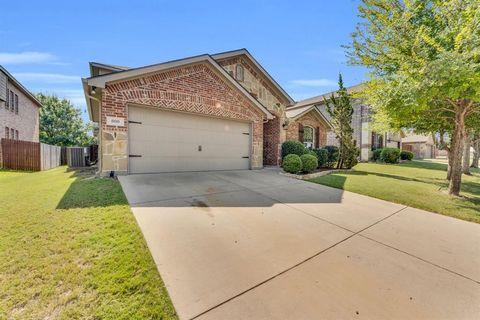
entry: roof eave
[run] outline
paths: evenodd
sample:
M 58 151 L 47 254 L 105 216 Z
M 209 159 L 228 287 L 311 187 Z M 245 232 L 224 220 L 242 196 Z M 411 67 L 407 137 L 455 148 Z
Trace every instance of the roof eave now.
M 208 54 L 196 56 L 153 65 L 121 71 L 110 74 L 92 77 L 85 79 L 85 82 L 88 86 L 100 88 L 105 88 L 106 84 L 110 82 L 121 81 L 164 70 L 166 70 L 182 66 L 203 62 L 207 62 L 215 68 L 219 73 L 239 90 L 243 93 L 245 97 L 264 113 L 267 119 L 273 119 L 274 117 L 260 102 L 253 97 L 226 71 Z
M 11 74 L 2 66 L 0 64 L 0 70 L 5 73 L 8 78 L 17 86 L 17 88 L 30 98 L 38 107 L 43 107 L 41 103 L 36 97 L 36 96 L 27 89 Z
M 329 128 L 329 129 L 333 129 L 333 128 L 330 122 L 318 108 L 314 105 L 313 105 L 309 108 L 308 108 L 304 111 L 293 117 L 290 117 L 288 118 L 294 121 L 298 119 L 304 115 L 314 110 L 315 110 L 324 122 L 326 123 Z
M 243 48 L 243 49 L 234 50 L 220 53 L 211 55 L 213 59 L 222 59 L 237 56 L 243 54 L 247 56 L 262 73 L 273 83 L 276 88 L 287 100 L 290 104 L 294 104 L 296 102 L 290 96 L 275 80 L 261 65 L 249 52 L 247 49 Z
M 82 86 L 83 88 L 86 101 L 89 118 L 92 122 L 93 121 L 93 117 L 92 110 L 90 94 L 90 87 L 89 87 L 87 79 L 83 78 L 82 79 Z

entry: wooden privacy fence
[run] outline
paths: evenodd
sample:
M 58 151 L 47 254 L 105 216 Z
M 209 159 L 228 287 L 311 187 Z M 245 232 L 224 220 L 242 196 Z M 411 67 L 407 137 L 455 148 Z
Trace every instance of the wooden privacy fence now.
M 86 147 L 66 147 L 66 164 L 70 167 L 81 167 L 90 166 L 98 161 L 98 145 L 93 145 Z
M 41 170 L 48 170 L 57 167 L 61 165 L 61 147 L 57 146 L 48 145 L 48 144 L 41 143 L 40 146 Z
M 40 171 L 41 169 L 40 143 L 34 142 L 25 141 L 9 139 L 1 139 L 1 154 L 3 167 L 5 168 L 17 170 Z
M 60 165 L 61 147 L 47 145 L 42 143 L 9 139 L 1 139 L 0 144 L 1 144 L 0 149 L 0 166 L 8 169 L 34 171 L 47 170 L 56 167 Z

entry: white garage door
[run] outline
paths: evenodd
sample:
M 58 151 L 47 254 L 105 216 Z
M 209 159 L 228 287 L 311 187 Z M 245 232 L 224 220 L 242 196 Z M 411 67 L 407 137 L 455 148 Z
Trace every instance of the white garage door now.
M 249 156 L 250 142 L 250 124 L 246 123 L 175 112 L 163 111 L 137 107 L 129 107 L 129 173 L 143 173 L 166 172 L 223 170 L 248 169 L 250 162 Z

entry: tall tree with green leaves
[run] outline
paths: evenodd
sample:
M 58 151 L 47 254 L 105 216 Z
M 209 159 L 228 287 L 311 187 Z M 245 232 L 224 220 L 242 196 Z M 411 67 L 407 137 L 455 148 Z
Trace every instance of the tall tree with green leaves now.
M 86 146 L 94 143 L 94 138 L 90 133 L 92 130 L 92 124 L 85 124 L 81 116 L 81 111 L 74 106 L 68 99 L 59 99 L 57 96 L 40 93 L 35 95 L 42 105 L 40 109 L 40 141 L 47 144 L 62 146 Z
M 363 0 L 359 8 L 359 16 L 361 20 L 352 36 L 352 43 L 347 46 L 351 64 L 366 66 L 370 71 L 371 78 L 364 93 L 368 103 L 378 110 L 388 115 L 395 124 L 415 123 L 417 119 L 434 115 L 443 119 L 451 128 L 449 153 L 450 171 L 449 194 L 459 195 L 461 185 L 462 167 L 462 156 L 466 134 L 466 119 L 480 113 L 480 1 L 474 0 Z
M 479 167 L 480 157 L 480 133 L 474 135 L 474 139 L 472 143 L 472 148 L 474 149 L 472 162 L 471 165 L 472 168 L 477 168 Z
M 337 168 L 351 168 L 358 163 L 359 151 L 353 138 L 352 117 L 354 111 L 351 102 L 349 94 L 344 86 L 342 76 L 343 75 L 339 74 L 339 81 L 338 79 L 339 88 L 335 95 L 333 93 L 329 99 L 325 99 L 325 103 L 327 107 L 327 110 L 331 117 L 331 122 L 334 132 L 339 143 L 339 158 L 337 164 Z

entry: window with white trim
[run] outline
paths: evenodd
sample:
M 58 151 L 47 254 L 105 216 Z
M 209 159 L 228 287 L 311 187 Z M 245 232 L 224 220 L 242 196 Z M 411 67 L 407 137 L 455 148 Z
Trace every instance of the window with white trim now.
M 314 146 L 314 128 L 308 126 L 304 126 L 303 131 L 303 142 L 305 147 L 309 148 L 313 148 Z

